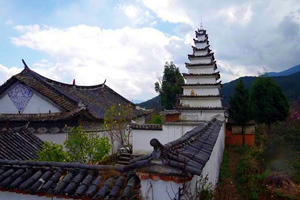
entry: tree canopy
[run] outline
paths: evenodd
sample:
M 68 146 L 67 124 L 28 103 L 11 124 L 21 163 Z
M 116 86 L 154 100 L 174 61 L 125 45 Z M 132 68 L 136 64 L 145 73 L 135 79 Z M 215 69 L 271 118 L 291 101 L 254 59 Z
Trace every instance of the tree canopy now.
M 264 123 L 268 125 L 270 130 L 271 124 L 277 121 L 282 121 L 286 119 L 289 115 L 289 102 L 287 98 L 284 94 L 280 86 L 275 83 L 271 77 L 260 77 L 253 83 L 252 88 L 251 99 L 253 106 L 253 110 L 255 121 L 259 123 Z
M 110 138 L 112 145 L 114 144 L 114 141 L 118 141 L 123 148 L 130 152 L 132 151 L 132 147 L 130 141 L 130 130 L 128 127 L 134 117 L 134 109 L 132 105 L 131 104 L 125 105 L 117 104 L 119 105 L 112 106 L 108 109 L 107 110 L 104 117 L 104 126 Z
M 182 94 L 183 90 L 182 90 L 181 86 L 184 82 L 184 79 L 178 68 L 173 62 L 168 63 L 167 61 L 164 67 L 163 77 L 161 81 L 155 83 L 155 91 L 160 94 L 160 95 L 162 99 L 162 104 L 165 109 L 172 109 L 175 107 L 177 99 L 177 94 Z
M 246 124 L 250 119 L 251 121 L 252 115 L 250 101 L 250 96 L 249 91 L 245 86 L 242 79 L 236 84 L 235 91 L 232 97 L 230 97 L 230 106 L 229 110 L 230 118 L 234 120 L 236 123 L 241 124 L 242 128 L 242 133 L 243 145 L 245 145 L 245 132 L 244 128 Z

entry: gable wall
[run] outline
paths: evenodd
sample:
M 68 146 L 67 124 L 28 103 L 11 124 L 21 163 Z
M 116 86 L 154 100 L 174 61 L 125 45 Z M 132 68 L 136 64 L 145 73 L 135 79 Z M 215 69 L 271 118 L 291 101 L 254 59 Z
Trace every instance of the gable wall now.
M 33 94 L 23 112 L 25 114 L 44 113 L 49 113 L 49 109 L 52 113 L 57 113 L 62 111 L 55 105 L 51 102 L 35 91 L 33 91 Z M 8 95 L 8 91 L 12 88 L 14 87 L 14 85 L 8 89 L 5 94 L 0 97 L 0 113 L 7 114 L 14 114 L 18 113 L 18 110 Z

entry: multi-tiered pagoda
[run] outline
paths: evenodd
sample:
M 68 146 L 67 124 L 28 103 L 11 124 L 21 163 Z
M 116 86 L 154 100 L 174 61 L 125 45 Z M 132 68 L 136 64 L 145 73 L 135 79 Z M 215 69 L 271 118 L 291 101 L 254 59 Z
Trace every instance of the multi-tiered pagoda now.
M 184 85 L 182 86 L 183 90 L 183 95 L 180 96 L 180 101 L 179 105 L 177 109 L 181 111 L 181 120 L 186 121 L 205 121 L 209 120 L 213 117 L 218 114 L 224 115 L 224 109 L 221 101 L 222 97 L 220 94 L 221 85 L 221 81 L 218 81 L 220 77 L 220 73 L 216 72 L 217 68 L 217 65 L 214 57 L 214 53 L 210 50 L 210 47 L 206 30 L 201 28 L 196 31 L 196 39 L 194 39 L 195 46 L 193 46 L 193 54 L 187 55 L 191 63 L 186 63 L 186 68 L 188 69 L 188 73 L 182 73 L 186 81 Z

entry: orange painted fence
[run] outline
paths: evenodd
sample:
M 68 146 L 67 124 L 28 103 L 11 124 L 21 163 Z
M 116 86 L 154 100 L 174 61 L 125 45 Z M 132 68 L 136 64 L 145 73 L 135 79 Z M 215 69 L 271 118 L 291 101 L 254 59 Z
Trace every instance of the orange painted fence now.
M 226 130 L 226 134 L 225 141 L 227 145 L 242 145 L 242 135 L 240 134 L 232 134 L 232 131 L 228 130 Z M 245 139 L 246 145 L 248 145 L 250 146 L 254 145 L 255 135 L 256 134 L 247 134 L 245 135 Z

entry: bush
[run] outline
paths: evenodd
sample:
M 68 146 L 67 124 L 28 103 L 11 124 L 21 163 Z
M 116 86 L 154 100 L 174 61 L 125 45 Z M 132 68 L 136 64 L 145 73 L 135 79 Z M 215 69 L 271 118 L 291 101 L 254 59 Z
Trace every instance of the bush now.
M 80 126 L 76 128 L 72 128 L 68 140 L 66 140 L 64 144 L 67 149 L 69 155 L 72 162 L 79 162 L 83 163 L 98 162 L 103 160 L 108 154 L 110 150 L 111 146 L 108 138 L 106 137 L 100 137 L 99 135 L 95 134 L 88 134 L 83 130 L 84 129 Z
M 70 158 L 67 152 L 63 150 L 63 145 L 56 144 L 52 142 L 49 142 L 45 141 L 42 147 L 42 149 L 41 151 L 37 151 L 38 159 L 36 160 L 40 161 L 44 161 L 61 162 L 69 162 L 70 160 Z
M 83 163 L 98 162 L 104 160 L 108 154 L 110 150 L 111 146 L 108 137 L 101 137 L 96 134 L 87 134 L 80 126 L 76 128 L 72 128 L 71 132 L 68 139 L 64 142 L 67 151 L 63 151 L 63 145 L 56 144 L 52 142 L 44 142 L 42 150 L 37 152 L 38 158 L 39 161 L 43 161 L 66 162 L 79 162 Z
M 151 122 L 149 123 L 154 124 L 162 124 L 162 116 L 158 114 L 155 114 L 151 116 Z

